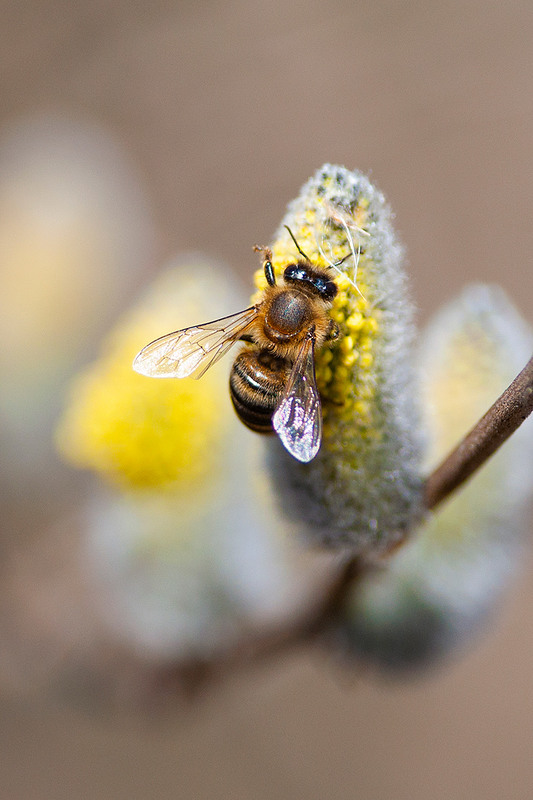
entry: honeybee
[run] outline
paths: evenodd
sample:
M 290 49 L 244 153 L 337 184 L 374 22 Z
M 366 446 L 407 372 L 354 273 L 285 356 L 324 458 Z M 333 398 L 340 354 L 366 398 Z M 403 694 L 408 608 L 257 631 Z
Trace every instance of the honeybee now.
M 320 447 L 322 434 L 322 418 L 321 403 L 315 376 L 315 351 L 338 336 L 338 327 L 327 313 L 337 292 L 337 285 L 326 271 L 315 266 L 300 248 L 292 232 L 288 229 L 301 257 L 285 267 L 281 285 L 276 282 L 270 248 L 256 246 L 254 250 L 263 253 L 263 266 L 267 285 L 258 303 L 238 313 L 210 322 L 169 333 L 145 346 L 134 359 L 133 368 L 141 374 L 152 377 L 200 377 L 238 341 L 250 343 L 236 357 L 230 375 L 230 395 L 237 414 L 243 423 L 260 434 L 275 431 L 290 454 L 303 463 L 315 458 Z

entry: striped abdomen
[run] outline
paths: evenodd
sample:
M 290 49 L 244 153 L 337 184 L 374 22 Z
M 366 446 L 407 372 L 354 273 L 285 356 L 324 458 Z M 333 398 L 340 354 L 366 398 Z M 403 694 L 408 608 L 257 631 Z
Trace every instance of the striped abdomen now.
M 230 395 L 237 414 L 243 423 L 256 432 L 265 433 L 272 432 L 272 416 L 279 402 L 290 373 L 291 365 L 286 359 L 275 356 L 266 350 L 245 350 L 238 355 L 234 363 L 230 376 Z

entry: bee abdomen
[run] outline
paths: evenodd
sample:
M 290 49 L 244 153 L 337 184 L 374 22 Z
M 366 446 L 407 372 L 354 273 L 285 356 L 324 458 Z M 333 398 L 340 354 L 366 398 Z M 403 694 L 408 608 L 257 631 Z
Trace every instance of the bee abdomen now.
M 242 422 L 256 432 L 265 433 L 272 432 L 272 416 L 278 404 L 290 371 L 290 364 L 285 359 L 274 356 L 267 349 L 257 352 L 245 350 L 238 355 L 234 363 L 230 376 L 230 394 L 235 409 Z

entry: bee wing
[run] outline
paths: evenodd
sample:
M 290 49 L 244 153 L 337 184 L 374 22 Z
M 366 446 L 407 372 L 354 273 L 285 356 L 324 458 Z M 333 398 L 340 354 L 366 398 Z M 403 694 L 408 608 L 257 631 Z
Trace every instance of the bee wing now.
M 148 344 L 138 353 L 133 362 L 133 369 L 139 373 L 151 377 L 165 378 L 170 377 L 185 378 L 195 373 L 194 378 L 200 378 L 210 366 L 220 359 L 250 326 L 257 314 L 257 307 L 253 306 L 239 313 L 197 326 L 189 327 L 163 336 Z
M 319 450 L 322 434 L 322 417 L 320 397 L 316 386 L 314 356 L 315 333 L 309 333 L 301 347 L 294 364 L 280 402 L 273 416 L 273 427 L 287 450 L 299 461 L 307 462 L 313 459 Z

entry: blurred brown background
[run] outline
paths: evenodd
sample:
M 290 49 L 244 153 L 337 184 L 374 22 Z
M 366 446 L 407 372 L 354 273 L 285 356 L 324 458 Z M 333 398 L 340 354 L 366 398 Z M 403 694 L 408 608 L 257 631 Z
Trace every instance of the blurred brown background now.
M 370 172 L 395 209 L 397 227 L 406 246 L 421 321 L 469 280 L 498 281 L 530 320 L 533 297 L 530 158 L 533 147 L 533 8 L 530 3 L 436 2 L 272 2 L 106 2 L 45 2 L 0 3 L 0 124 L 4 130 L 33 114 L 54 114 L 100 126 L 118 142 L 130 160 L 147 197 L 156 233 L 155 251 L 123 290 L 127 297 L 172 253 L 193 249 L 220 256 L 248 280 L 256 262 L 250 246 L 268 241 L 284 210 L 305 179 L 326 160 Z M 229 682 L 189 709 L 146 715 L 110 712 L 50 702 L 46 697 L 3 696 L 0 729 L 0 796 L 13 800 L 39 798 L 305 798 L 370 799 L 528 798 L 533 784 L 533 571 L 529 562 L 490 631 L 453 665 L 409 685 L 384 685 L 371 676 L 352 678 L 303 653 Z

